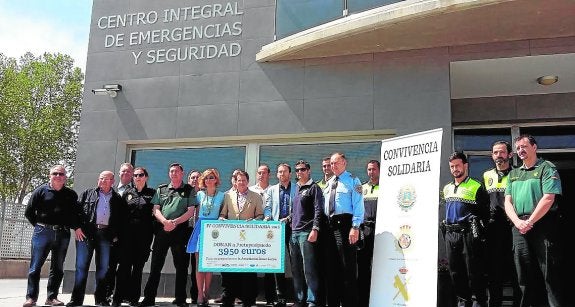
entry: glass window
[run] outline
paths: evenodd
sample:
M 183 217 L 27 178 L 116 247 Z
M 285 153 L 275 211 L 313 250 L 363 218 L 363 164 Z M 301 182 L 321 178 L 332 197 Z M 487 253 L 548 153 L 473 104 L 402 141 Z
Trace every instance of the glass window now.
M 347 5 L 349 13 L 355 13 L 387 5 L 394 3 L 405 1 L 406 0 L 347 0 Z
M 245 169 L 245 146 L 238 146 L 236 147 L 217 147 L 195 148 L 155 149 L 139 149 L 133 151 L 133 157 L 132 161 L 135 166 L 141 166 L 145 167 L 150 175 L 147 186 L 155 188 L 160 184 L 169 182 L 168 173 L 168 166 L 172 163 L 177 162 L 183 165 L 185 173 L 184 182 L 187 182 L 187 175 L 189 171 L 193 169 L 202 171 L 208 168 L 216 168 L 220 174 L 221 182 L 220 191 L 227 191 L 231 186 L 229 178 L 234 169 Z
M 360 178 L 361 182 L 367 181 L 366 169 L 366 165 L 368 161 L 373 159 L 380 160 L 381 142 L 363 142 L 361 143 L 345 143 L 335 144 L 331 143 L 313 144 L 264 145 L 260 146 L 260 163 L 264 163 L 269 165 L 271 170 L 271 178 L 270 183 L 275 184 L 277 181 L 276 173 L 278 164 L 284 162 L 289 164 L 292 168 L 292 180 L 295 180 L 294 163 L 301 159 L 310 163 L 312 171 L 311 176 L 316 181 L 322 179 L 323 175 L 321 167 L 321 163 L 324 157 L 330 155 L 334 152 L 341 152 L 345 154 L 348 162 L 347 169 L 354 175 Z
M 537 141 L 538 149 L 560 149 L 575 148 L 575 126 L 555 126 L 551 127 L 529 127 L 521 128 L 520 131 L 521 134 L 531 134 L 535 139 Z
M 468 155 L 469 169 L 469 176 L 478 180 L 482 182 L 483 180 L 483 174 L 485 171 L 495 167 L 494 163 L 491 157 L 492 156 Z
M 280 39 L 288 36 L 342 17 L 345 3 L 341 0 L 276 0 L 276 38 Z
M 457 151 L 490 151 L 493 143 L 501 140 L 511 142 L 511 130 L 506 128 L 507 129 L 467 129 L 455 130 L 454 135 L 454 149 Z

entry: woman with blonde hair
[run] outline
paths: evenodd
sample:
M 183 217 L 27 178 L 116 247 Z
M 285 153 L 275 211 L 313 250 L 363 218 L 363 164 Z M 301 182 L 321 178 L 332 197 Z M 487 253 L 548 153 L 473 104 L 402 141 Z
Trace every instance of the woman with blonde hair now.
M 199 186 L 201 190 L 197 194 L 197 198 L 198 206 L 196 211 L 197 221 L 187 246 L 187 253 L 195 253 L 196 257 L 196 267 L 198 267 L 199 256 L 199 243 L 202 220 L 217 220 L 219 215 L 220 209 L 224 199 L 224 193 L 216 189 L 221 184 L 219 172 L 215 169 L 211 168 L 203 172 L 199 180 Z M 196 271 L 196 279 L 198 291 L 198 297 L 197 302 L 199 307 L 208 306 L 208 297 L 212 274 L 211 272 L 202 272 Z

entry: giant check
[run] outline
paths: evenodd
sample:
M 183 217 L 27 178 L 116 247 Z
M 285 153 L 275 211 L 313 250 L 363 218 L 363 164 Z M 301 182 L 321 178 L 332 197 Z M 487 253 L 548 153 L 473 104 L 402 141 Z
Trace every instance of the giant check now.
M 203 272 L 254 272 L 277 273 L 284 272 L 285 252 L 285 242 L 284 237 L 285 225 L 276 221 L 231 221 L 207 220 L 201 222 L 201 228 L 199 250 L 200 257 L 198 271 Z

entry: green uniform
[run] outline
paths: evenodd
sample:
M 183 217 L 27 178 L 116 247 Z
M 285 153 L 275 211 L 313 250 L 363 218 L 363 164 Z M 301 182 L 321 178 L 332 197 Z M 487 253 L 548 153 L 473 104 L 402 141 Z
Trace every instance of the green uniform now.
M 171 183 L 169 184 L 163 184 L 159 186 L 151 202 L 155 205 L 160 205 L 162 215 L 169 220 L 178 218 L 187 212 L 188 207 L 197 206 L 195 189 L 187 184 L 182 184 L 178 189 L 174 189 Z
M 542 159 L 538 159 L 535 165 L 527 170 L 523 165 L 519 168 L 512 170 L 509 175 L 509 182 L 504 195 L 511 195 L 513 204 L 516 212 L 518 216 L 527 215 L 531 214 L 544 194 L 562 194 L 561 183 L 558 172 L 553 163 Z
M 539 293 L 533 290 L 544 285 L 547 295 L 547 306 L 571 306 L 567 302 L 567 296 L 563 289 L 562 263 L 564 257 L 562 252 L 559 227 L 559 221 L 556 213 L 557 203 L 556 201 L 547 213 L 537 221 L 533 227 L 526 234 L 522 234 L 516 227 L 512 227 L 514 258 L 519 280 L 520 289 L 530 289 L 529 294 L 521 292 L 521 302 L 531 306 L 536 301 L 541 301 L 545 298 L 534 298 L 532 292 Z M 551 162 L 539 158 L 531 168 L 522 167 L 510 171 L 508 185 L 504 195 L 511 195 L 514 208 L 519 218 L 524 220 L 529 218 L 544 194 L 562 194 L 561 183 L 557 169 Z

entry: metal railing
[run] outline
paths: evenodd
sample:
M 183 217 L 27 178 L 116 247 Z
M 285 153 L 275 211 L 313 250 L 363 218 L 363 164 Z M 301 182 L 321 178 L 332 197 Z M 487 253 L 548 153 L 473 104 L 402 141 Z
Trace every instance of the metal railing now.
M 275 38 L 280 39 L 305 30 L 352 14 L 395 3 L 404 1 L 406 0 L 276 0 Z
M 25 205 L 16 203 L 2 202 L 1 204 L 2 208 L 0 218 L 0 259 L 30 259 L 31 255 L 31 240 L 34 228 L 29 223 L 24 216 Z

